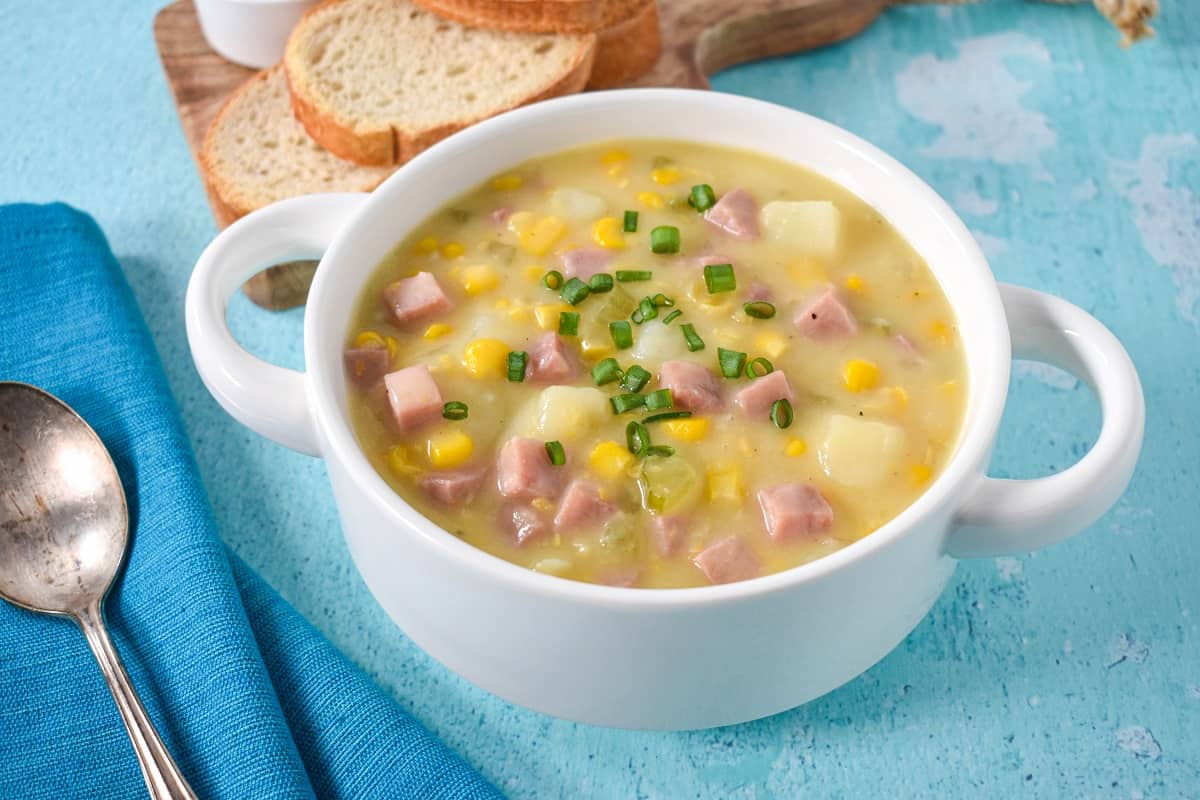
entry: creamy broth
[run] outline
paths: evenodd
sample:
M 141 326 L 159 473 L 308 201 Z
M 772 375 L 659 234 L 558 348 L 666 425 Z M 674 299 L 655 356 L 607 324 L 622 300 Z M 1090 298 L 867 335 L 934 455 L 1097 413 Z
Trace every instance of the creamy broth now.
M 878 213 L 839 185 L 791 164 L 751 152 L 679 142 L 634 140 L 579 148 L 537 159 L 498 175 L 436 213 L 395 247 L 365 286 L 346 339 L 352 425 L 370 462 L 399 495 L 432 520 L 473 545 L 513 563 L 570 579 L 642 587 L 690 587 L 765 575 L 814 560 L 872 533 L 914 501 L 950 458 L 964 414 L 967 372 L 954 314 L 925 262 Z M 615 320 L 628 323 L 633 345 L 622 349 L 610 326 Z M 596 288 L 580 300 L 572 275 Z M 617 414 L 613 399 L 641 405 Z M 524 369 L 509 353 L 527 353 Z M 614 373 L 625 380 L 597 384 Z

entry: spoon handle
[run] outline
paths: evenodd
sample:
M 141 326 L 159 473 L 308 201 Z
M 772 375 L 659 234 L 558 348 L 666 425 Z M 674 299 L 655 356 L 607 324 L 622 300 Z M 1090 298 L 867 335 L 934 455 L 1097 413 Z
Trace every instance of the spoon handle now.
M 196 796 L 184 778 L 159 736 L 139 699 L 107 632 L 99 604 L 92 604 L 77 614 L 75 618 L 83 632 L 112 694 L 129 735 L 151 798 L 155 800 L 196 800 Z

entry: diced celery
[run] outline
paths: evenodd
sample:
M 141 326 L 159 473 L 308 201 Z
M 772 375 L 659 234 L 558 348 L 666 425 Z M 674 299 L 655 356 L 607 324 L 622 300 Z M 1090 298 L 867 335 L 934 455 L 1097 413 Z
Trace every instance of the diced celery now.
M 669 457 L 650 456 L 643 460 L 638 480 L 643 508 L 660 513 L 671 513 L 688 509 L 696 504 L 701 494 L 701 483 L 698 473 L 685 458 L 676 455 Z

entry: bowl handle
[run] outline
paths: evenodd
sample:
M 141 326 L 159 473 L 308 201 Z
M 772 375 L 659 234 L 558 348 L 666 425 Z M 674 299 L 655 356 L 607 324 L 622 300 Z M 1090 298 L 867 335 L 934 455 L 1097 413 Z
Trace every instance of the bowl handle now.
M 234 338 L 227 325 L 226 314 L 229 298 L 248 278 L 270 265 L 293 260 L 319 258 L 348 220 L 363 204 L 368 195 L 347 193 L 304 196 L 276 203 L 237 220 L 211 242 L 198 260 L 188 286 L 185 307 L 187 337 L 195 365 L 207 389 L 232 417 L 261 435 L 294 450 L 311 455 L 320 455 L 320 446 L 310 409 L 304 373 L 271 364 L 247 352 Z
M 1012 338 L 1014 356 L 1055 365 L 1086 381 L 1099 397 L 1103 423 L 1096 443 L 1079 462 L 1060 473 L 1027 481 L 982 477 L 959 510 L 944 549 L 955 558 L 1014 554 L 1044 547 L 1078 533 L 1101 517 L 1118 499 L 1130 481 L 1141 447 L 1145 413 L 1143 394 L 1134 365 L 1120 342 L 1105 326 L 1083 310 L 1059 298 L 1038 291 L 1002 284 L 1000 288 Z

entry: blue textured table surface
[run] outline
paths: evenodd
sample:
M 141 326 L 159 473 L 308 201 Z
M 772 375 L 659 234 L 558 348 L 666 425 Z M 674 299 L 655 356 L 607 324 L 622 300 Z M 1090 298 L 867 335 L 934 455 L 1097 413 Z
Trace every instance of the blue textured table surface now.
M 1116 508 L 1084 535 L 1032 556 L 963 562 L 947 593 L 909 639 L 870 672 L 816 702 L 773 718 L 719 730 L 673 734 L 614 731 L 565 723 L 503 703 L 442 669 L 394 628 L 358 580 L 342 541 L 322 464 L 259 439 L 226 417 L 202 388 L 186 350 L 181 305 L 190 267 L 215 230 L 154 51 L 150 24 L 160 2 L 76 2 L 0 6 L 0 50 L 9 56 L 0 75 L 0 202 L 64 200 L 95 214 L 127 272 L 169 371 L 223 535 L 231 546 L 414 713 L 513 797 L 1053 797 L 1196 798 L 1200 793 L 1200 308 L 1200 28 L 1187 0 L 1165 0 L 1159 38 L 1122 52 L 1111 27 L 1088 9 L 1002 1 L 951 8 L 924 6 L 891 10 L 860 39 L 816 53 L 745 66 L 716 77 L 716 88 L 785 103 L 841 124 L 896 155 L 949 199 L 978 237 L 999 278 L 1060 294 L 1094 313 L 1121 337 L 1138 365 L 1147 395 L 1146 445 L 1132 487 Z M 1059 470 L 1086 450 L 1099 427 L 1097 405 L 1088 390 L 1054 369 L 1018 368 L 993 469 L 996 475 L 1031 476 Z M 267 358 L 300 367 L 301 312 L 269 314 L 240 298 L 229 312 L 241 340 Z

